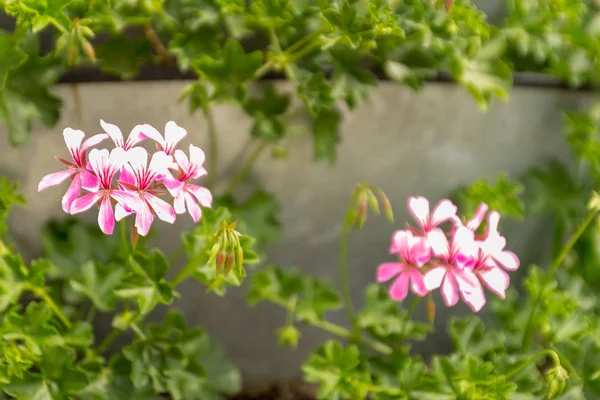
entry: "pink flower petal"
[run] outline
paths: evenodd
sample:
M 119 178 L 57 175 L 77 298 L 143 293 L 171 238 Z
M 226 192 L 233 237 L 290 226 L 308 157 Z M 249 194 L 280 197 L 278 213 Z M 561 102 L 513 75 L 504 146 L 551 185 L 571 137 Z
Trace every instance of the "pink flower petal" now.
M 146 236 L 150 230 L 154 217 L 150 208 L 147 203 L 142 201 L 139 208 L 136 213 L 135 224 L 136 229 L 137 227 L 138 233 L 142 236 Z
M 114 215 L 111 202 L 109 196 L 104 196 L 101 203 L 98 216 L 98 223 L 103 233 L 108 235 L 112 235 L 114 229 L 115 221 Z
M 136 182 L 136 180 L 131 167 L 129 164 L 125 164 L 120 171 L 120 173 L 118 177 L 118 181 L 121 182 L 135 186 Z
M 484 268 L 478 271 L 477 270 L 477 274 L 483 282 L 488 289 L 503 299 L 505 298 L 505 293 L 510 283 L 510 278 L 508 274 L 500 268 L 496 267 L 490 268 Z
M 415 219 L 419 224 L 422 229 L 425 230 L 427 226 L 429 219 L 429 201 L 425 197 L 419 196 L 417 197 L 410 197 L 408 200 L 408 208 L 410 212 Z
M 377 270 L 377 274 L 376 279 L 379 283 L 385 282 L 389 280 L 403 271 L 404 271 L 404 265 L 400 263 L 395 262 L 386 263 L 380 264 Z
M 405 299 L 408 293 L 409 281 L 409 275 L 405 273 L 401 273 L 391 286 L 389 290 L 389 294 L 391 298 L 396 301 L 401 301 Z
M 212 207 L 212 200 L 213 200 L 211 192 L 206 188 L 199 186 L 191 184 L 186 184 L 184 190 L 192 193 L 198 201 L 201 206 L 208 208 Z
M 86 170 L 82 169 L 79 174 L 80 175 L 81 183 L 81 187 L 82 187 L 87 190 L 92 191 L 96 191 L 99 189 L 99 185 L 100 183 L 98 177 Z
M 441 286 L 441 294 L 444 300 L 445 304 L 449 307 L 456 305 L 459 299 L 458 285 L 455 278 L 453 274 L 448 272 L 445 276 Z
M 440 287 L 442 283 L 443 279 L 447 272 L 447 268 L 440 266 L 433 268 L 426 273 L 424 277 L 424 281 L 427 291 L 431 291 L 436 289 Z
M 468 221 L 467 222 L 466 227 L 471 230 L 476 231 L 478 229 L 482 222 L 489 208 L 487 204 L 485 203 L 481 203 L 478 207 L 474 216 Z
M 107 123 L 100 119 L 100 125 L 115 144 L 115 146 L 120 147 L 124 147 L 123 135 L 119 127 L 113 124 Z
M 144 148 L 140 147 L 136 147 L 127 151 L 127 158 L 133 174 L 136 178 L 136 183 L 139 184 L 137 180 L 144 176 L 147 167 L 148 157 L 148 153 Z
M 102 192 L 95 192 L 93 193 L 89 193 L 75 199 L 71 205 L 70 210 L 70 214 L 77 214 L 88 210 L 98 202 L 104 195 Z
M 443 199 L 436 205 L 431 215 L 431 219 L 430 222 L 432 228 L 442 223 L 452 219 L 456 216 L 457 208 L 451 201 L 447 199 Z
M 72 204 L 79 195 L 81 191 L 81 181 L 80 174 L 78 173 L 73 176 L 73 179 L 67 191 L 62 199 L 62 208 L 66 213 L 70 213 L 70 209 Z
M 172 164 L 172 157 L 168 155 L 165 152 L 161 151 L 153 154 L 148 170 L 152 173 L 162 177 L 163 176 L 169 174 L 169 169 Z
M 92 147 L 110 137 L 106 134 L 97 134 L 90 137 L 83 142 L 80 148 L 80 151 L 84 151 L 91 147 Z
M 177 163 L 182 170 L 186 173 L 190 170 L 191 165 L 189 160 L 187 156 L 183 151 L 178 149 L 174 153 L 174 157 Z
M 426 240 L 426 239 L 418 237 L 420 238 L 416 238 L 415 244 L 411 248 L 410 255 L 411 253 L 411 262 L 418 267 L 421 267 L 430 260 L 431 256 L 431 249 Z
M 177 197 L 183 188 L 185 184 L 185 183 L 177 179 L 174 179 L 172 175 L 168 174 L 163 177 L 162 182 L 173 197 Z
M 430 291 L 428 291 L 424 281 L 424 276 L 417 269 L 411 268 L 409 272 L 410 276 L 412 292 L 421 297 L 426 295 Z
M 128 150 L 142 141 L 149 138 L 162 146 L 164 143 L 162 136 L 155 128 L 148 124 L 144 124 L 135 126 L 131 131 L 128 137 L 126 145 Z
M 183 128 L 179 126 L 173 121 L 168 121 L 165 126 L 165 144 L 164 149 L 167 154 L 172 154 L 175 147 L 187 134 L 187 131 Z
M 118 203 L 122 205 L 124 211 L 126 208 L 127 210 L 134 211 L 140 207 L 140 200 L 139 195 L 134 193 L 120 190 L 110 190 L 110 196 L 115 199 Z M 128 215 L 131 213 L 129 211 Z
M 75 130 L 71 128 L 65 128 L 63 131 L 64 140 L 69 151 L 74 161 L 78 162 L 81 144 L 85 135 L 83 131 L 79 130 Z
M 49 174 L 45 176 L 41 180 L 38 185 L 38 192 L 46 189 L 49 187 L 54 186 L 60 184 L 77 172 L 77 170 L 71 168 L 64 170 Z
M 200 220 L 202 212 L 199 206 L 196 202 L 194 197 L 190 194 L 185 192 L 184 197 L 185 195 L 185 201 L 187 209 L 192 218 L 194 222 L 198 222 Z
M 492 255 L 495 261 L 503 268 L 509 271 L 514 271 L 518 269 L 520 265 L 519 259 L 517 255 L 511 251 L 501 251 L 503 252 L 496 253 Z
M 181 191 L 180 192 L 174 199 L 174 209 L 177 215 L 178 214 L 183 214 L 186 212 L 185 201 L 185 192 Z
M 166 222 L 170 223 L 174 223 L 176 218 L 176 214 L 172 206 L 163 200 L 155 196 L 148 193 L 144 193 L 144 199 L 149 205 L 156 214 L 158 218 Z

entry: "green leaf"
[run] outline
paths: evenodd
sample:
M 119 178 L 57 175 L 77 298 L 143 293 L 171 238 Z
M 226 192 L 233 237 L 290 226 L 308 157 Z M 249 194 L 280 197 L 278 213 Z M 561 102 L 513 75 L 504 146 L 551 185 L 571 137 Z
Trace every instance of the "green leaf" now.
M 14 36 L 10 35 L 5 32 L 0 30 L 0 54 L 2 55 L 0 63 L 0 87 L 4 86 L 8 72 L 17 68 L 27 59 L 27 54 L 19 48 Z
M 349 398 L 352 399 L 361 399 L 366 398 L 368 393 L 372 387 L 371 379 L 368 371 L 361 362 L 359 350 L 354 344 L 345 348 L 338 342 L 329 339 L 325 344 L 312 354 L 308 361 L 303 364 L 302 369 L 308 382 L 314 382 L 319 384 L 318 399 L 336 400 Z
M 503 332 L 494 331 L 485 327 L 484 322 L 479 318 L 475 316 L 468 316 L 459 318 L 451 318 L 449 325 L 449 333 L 454 343 L 455 351 L 460 354 L 484 358 L 489 355 L 501 350 L 505 347 Z
M 312 131 L 314 143 L 314 156 L 316 160 L 326 159 L 331 164 L 335 163 L 337 155 L 337 146 L 341 141 L 340 132 L 341 114 L 335 109 L 323 109 L 314 118 L 312 126 Z
M 343 99 L 351 110 L 363 104 L 373 88 L 378 82 L 377 77 L 371 72 L 359 66 L 362 60 L 360 53 L 348 48 L 342 47 L 336 47 L 330 51 L 333 60 L 336 67 L 333 75 L 331 84 L 333 97 Z
M 5 0 L 4 9 L 7 14 L 17 18 L 17 26 L 26 26 L 31 28 L 35 33 L 39 32 L 48 25 L 52 25 L 60 31 L 65 32 L 70 29 L 71 22 L 68 16 L 63 10 L 72 0 Z
M 115 293 L 118 297 L 126 299 L 133 299 L 137 302 L 140 314 L 145 315 L 152 311 L 158 303 L 169 304 L 173 301 L 174 293 L 172 286 L 166 279 L 165 275 L 168 268 L 168 263 L 163 254 L 157 249 L 153 249 L 148 256 L 138 252 L 130 257 L 129 261 L 129 265 L 131 269 L 126 277 L 121 289 L 116 290 Z
M 8 228 L 7 223 L 8 214 L 9 214 L 12 207 L 16 205 L 24 206 L 26 203 L 25 199 L 22 195 L 18 193 L 18 185 L 11 183 L 7 177 L 2 176 L 0 179 L 0 238 L 6 233 Z
M 19 256 L 14 254 L 0 255 L 0 311 L 4 311 L 10 306 L 17 303 L 24 292 L 37 289 L 44 288 L 46 275 L 52 266 L 46 260 L 34 260 L 28 268 Z
M 214 29 L 214 27 L 204 27 L 192 32 L 176 33 L 169 43 L 169 51 L 176 56 L 178 64 L 182 71 L 187 71 L 191 69 L 195 60 L 199 59 L 204 56 L 208 56 L 217 59 L 220 48 L 218 44 L 222 35 L 220 31 Z
M 125 270 L 121 267 L 117 265 L 109 265 L 99 264 L 93 261 L 89 261 L 81 267 L 83 277 L 79 280 L 70 280 L 69 282 L 73 290 L 88 297 L 99 310 L 106 312 L 114 310 L 116 297 L 114 292 L 121 283 L 122 279 L 125 274 Z
M 131 39 L 121 35 L 119 36 L 111 36 L 107 42 L 100 46 L 96 47 L 96 56 L 100 62 L 103 71 L 117 75 L 124 79 L 133 79 L 137 74 L 141 66 L 151 61 L 152 48 L 148 40 L 141 38 L 137 38 Z

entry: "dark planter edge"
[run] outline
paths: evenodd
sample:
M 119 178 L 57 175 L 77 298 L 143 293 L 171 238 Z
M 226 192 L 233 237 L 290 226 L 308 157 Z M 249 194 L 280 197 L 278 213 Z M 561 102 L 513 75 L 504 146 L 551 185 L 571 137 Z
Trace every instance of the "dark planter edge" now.
M 94 68 L 90 67 L 71 70 L 65 72 L 57 83 L 81 84 L 88 83 L 119 82 L 160 81 L 183 80 L 193 80 L 197 78 L 192 72 L 183 72 L 174 66 L 167 66 L 147 65 L 142 67 L 137 75 L 132 79 L 123 80 L 119 76 L 102 72 L 99 68 Z M 590 92 L 596 90 L 590 85 L 583 85 L 576 88 L 570 86 L 556 78 L 541 73 L 519 72 L 513 73 L 513 83 L 514 87 L 525 87 L 534 88 L 557 89 L 582 92 Z M 425 82 L 434 83 L 454 84 L 456 83 L 448 73 L 440 72 L 433 78 L 425 79 Z M 280 74 L 269 74 L 262 79 L 265 80 L 285 80 L 284 76 Z M 392 81 L 381 73 L 376 73 L 381 81 Z

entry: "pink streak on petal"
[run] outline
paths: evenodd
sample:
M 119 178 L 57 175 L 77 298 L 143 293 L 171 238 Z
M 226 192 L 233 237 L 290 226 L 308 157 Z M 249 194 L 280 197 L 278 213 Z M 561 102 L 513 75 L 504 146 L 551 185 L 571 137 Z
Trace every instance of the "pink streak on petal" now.
M 443 279 L 447 272 L 446 268 L 440 266 L 433 268 L 425 274 L 424 279 L 425 286 L 428 291 L 431 291 L 440 287 L 443 281 Z
M 113 124 L 108 123 L 100 119 L 100 125 L 115 144 L 118 147 L 124 147 L 123 135 L 119 127 Z
M 185 185 L 185 190 L 192 193 L 199 202 L 201 206 L 205 207 L 210 208 L 213 200 L 211 192 L 206 188 L 199 186 L 191 184 Z
M 457 208 L 451 201 L 447 199 L 443 199 L 436 205 L 431 215 L 430 223 L 432 227 L 436 226 L 442 223 L 452 219 L 456 216 Z
M 173 121 L 168 121 L 165 126 L 165 150 L 168 154 L 172 154 L 176 145 L 187 135 L 187 131 L 183 128 L 179 126 Z
M 93 174 L 86 170 L 81 170 L 80 172 L 81 186 L 82 187 L 87 190 L 92 191 L 96 191 L 99 189 L 99 185 L 100 183 L 98 178 Z
M 144 182 L 137 182 L 139 178 L 143 178 L 147 167 L 148 157 L 148 153 L 144 148 L 140 147 L 136 147 L 127 151 L 127 155 L 128 161 L 131 167 L 131 171 L 136 178 L 136 184 L 140 185 Z
M 120 204 L 121 204 L 124 210 L 127 209 L 133 211 L 140 208 L 140 199 L 138 195 L 130 192 L 119 190 L 111 190 L 110 195 L 113 198 Z
M 391 286 L 389 290 L 389 294 L 392 299 L 396 301 L 401 301 L 405 299 L 408 293 L 409 283 L 409 275 L 406 273 L 401 273 Z
M 478 272 L 479 276 L 487 288 L 501 298 L 505 300 L 505 293 L 510 283 L 510 278 L 508 274 L 500 268 L 496 267 L 486 268 Z
M 154 219 L 150 208 L 146 202 L 140 202 L 140 208 L 136 211 L 135 226 L 138 230 L 138 233 L 142 236 L 146 236 L 151 228 L 152 223 Z
M 177 197 L 183 188 L 184 186 L 184 182 L 178 181 L 180 180 L 174 179 L 171 174 L 167 175 L 163 178 L 162 182 L 173 197 Z
M 486 300 L 485 295 L 481 286 L 478 286 L 475 290 L 471 292 L 467 292 L 462 290 L 460 292 L 464 302 L 470 307 L 473 312 L 477 312 L 481 310 L 485 304 Z
M 81 184 L 80 173 L 74 175 L 73 179 L 67 191 L 62 199 L 62 208 L 66 213 L 70 213 L 70 209 L 73 202 L 79 195 L 81 191 Z
M 380 264 L 377 270 L 376 280 L 380 283 L 385 282 L 389 280 L 400 273 L 404 272 L 404 265 L 400 263 L 393 262 L 391 263 L 384 263 Z
M 183 151 L 178 149 L 174 153 L 174 157 L 177 163 L 184 172 L 186 173 L 190 170 L 191 165 L 187 156 Z
M 174 223 L 176 218 L 176 214 L 172 206 L 163 200 L 156 196 L 146 193 L 144 195 L 144 199 L 149 205 L 156 214 L 158 218 L 168 223 Z
M 411 248 L 411 257 L 412 261 L 416 266 L 421 267 L 430 260 L 431 256 L 431 249 L 424 238 L 415 238 L 417 240 Z
M 104 196 L 101 203 L 98 216 L 98 223 L 102 232 L 108 235 L 112 235 L 114 229 L 115 221 L 114 215 L 111 202 L 109 196 Z
M 424 197 L 419 196 L 417 197 L 410 197 L 408 200 L 408 208 L 410 212 L 415 219 L 423 230 L 427 228 L 429 217 L 429 201 Z
M 95 146 L 109 137 L 108 135 L 103 133 L 104 134 L 97 134 L 90 137 L 83 142 L 80 148 L 80 151 L 84 151 L 91 147 Z
M 428 234 L 427 238 L 428 242 L 431 247 L 433 254 L 437 257 L 448 258 L 450 255 L 450 246 L 445 234 L 441 229 L 437 228 Z
M 148 124 L 142 124 L 134 127 L 131 131 L 127 139 L 126 146 L 129 149 L 141 142 L 149 138 L 162 146 L 164 142 L 161 135 L 155 128 Z
M 485 203 L 481 203 L 478 207 L 474 216 L 468 221 L 466 225 L 469 230 L 475 231 L 478 229 L 482 222 L 489 208 L 487 204 Z
M 131 166 L 127 164 L 125 165 L 124 165 L 120 172 L 118 179 L 118 181 L 134 185 L 136 184 L 136 180 L 131 167 Z
M 194 222 L 198 222 L 200 220 L 202 212 L 199 206 L 196 202 L 194 197 L 190 194 L 189 193 L 185 193 L 185 201 L 187 209 L 192 218 Z
M 185 192 L 181 191 L 178 196 L 174 198 L 174 209 L 177 214 L 183 214 L 186 212 L 185 203 Z
M 77 172 L 74 168 L 65 170 L 49 174 L 45 176 L 41 180 L 38 185 L 38 192 L 46 189 L 49 187 L 57 185 L 63 182 Z
M 514 252 L 510 251 L 504 251 L 497 253 L 493 254 L 494 260 L 503 268 L 509 271 L 514 271 L 518 269 L 520 265 L 520 262 L 518 257 Z
M 63 131 L 64 140 L 69 151 L 74 161 L 79 162 L 79 157 L 78 157 L 83 139 L 85 135 L 84 131 L 79 130 L 75 130 L 71 128 L 65 128 Z
M 77 214 L 88 210 L 98 202 L 104 195 L 102 192 L 96 192 L 92 193 L 88 193 L 74 200 L 71 206 L 70 211 L 71 214 Z
M 456 305 L 459 299 L 458 285 L 454 276 L 452 273 L 447 273 L 442 283 L 441 288 L 441 294 L 444 300 L 445 304 L 449 307 Z
M 411 286 L 412 292 L 421 297 L 426 295 L 430 291 L 428 291 L 424 281 L 424 276 L 417 270 L 413 268 L 408 273 L 410 274 Z

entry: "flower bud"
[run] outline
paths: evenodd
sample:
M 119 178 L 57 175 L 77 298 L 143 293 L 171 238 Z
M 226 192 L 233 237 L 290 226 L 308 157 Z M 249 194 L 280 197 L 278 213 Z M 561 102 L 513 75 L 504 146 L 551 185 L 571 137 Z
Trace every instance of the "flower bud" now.
M 216 265 L 217 275 L 221 273 L 225 264 L 227 255 L 223 252 L 221 251 L 217 253 L 216 260 Z
M 244 254 L 243 249 L 241 245 L 238 245 L 236 251 L 236 265 L 239 272 L 241 273 L 243 268 Z
M 300 335 L 300 331 L 292 325 L 287 325 L 277 330 L 278 338 L 278 343 L 281 345 L 288 345 L 295 349 L 297 346 Z
M 426 312 L 427 312 L 428 322 L 433 323 L 435 319 L 436 309 L 435 302 L 430 292 L 427 297 Z
M 384 191 L 377 187 L 372 188 L 374 189 L 379 199 L 381 204 L 380 204 L 383 211 L 384 215 L 388 221 L 388 222 L 393 223 L 394 221 L 393 210 L 390 202 Z
M 445 0 L 445 5 L 446 11 L 450 11 L 451 8 L 454 2 L 454 0 Z
M 96 61 L 96 58 L 95 51 L 92 45 L 89 41 L 85 40 L 84 40 L 82 44 L 82 47 L 84 51 L 91 61 Z
M 566 387 L 566 380 L 569 379 L 568 373 L 565 368 L 560 365 L 555 365 L 546 372 L 546 380 L 548 381 L 547 398 L 551 399 L 562 394 Z
M 135 249 L 137 245 L 139 238 L 139 233 L 136 227 L 134 226 L 133 226 L 130 233 L 130 239 L 132 244 L 132 248 Z
M 366 220 L 367 216 L 368 207 L 367 204 L 367 200 L 366 196 L 364 192 L 363 192 L 359 194 L 357 201 L 357 210 L 356 225 L 358 229 L 362 229 Z
M 234 253 L 231 253 L 227 254 L 225 265 L 225 275 L 229 274 L 235 262 L 235 255 Z

